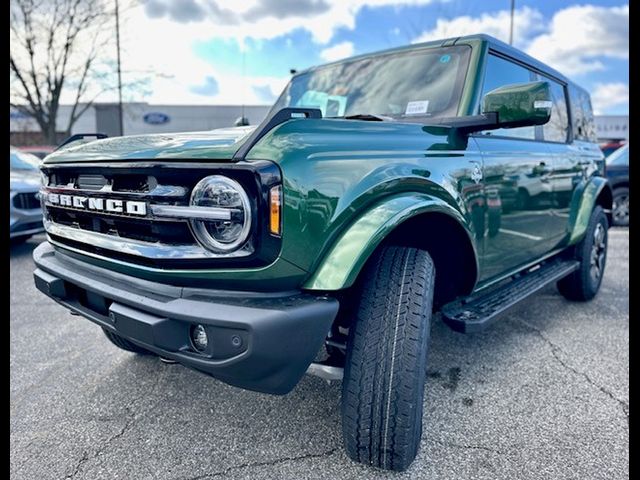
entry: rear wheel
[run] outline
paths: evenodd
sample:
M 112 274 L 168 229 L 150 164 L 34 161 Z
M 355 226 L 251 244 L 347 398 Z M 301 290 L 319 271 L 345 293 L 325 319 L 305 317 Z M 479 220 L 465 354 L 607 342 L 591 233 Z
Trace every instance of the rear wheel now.
M 435 269 L 432 259 L 426 251 L 413 248 L 385 247 L 368 267 L 354 324 L 350 327 L 343 384 L 342 413 L 343 438 L 348 455 L 356 461 L 385 469 L 400 471 L 405 470 L 416 456 L 421 439 L 424 384 L 426 376 L 426 362 L 435 278 Z
M 133 343 L 119 335 L 108 330 L 103 328 L 104 335 L 110 340 L 110 342 L 119 348 L 126 351 L 142 355 L 153 355 L 153 352 L 145 349 Z
M 557 286 L 561 294 L 568 300 L 583 301 L 591 300 L 597 293 L 600 287 L 604 273 L 608 242 L 608 220 L 601 206 L 596 206 L 593 210 L 585 236 L 575 247 L 575 254 L 580 263 L 579 269 L 559 281 Z

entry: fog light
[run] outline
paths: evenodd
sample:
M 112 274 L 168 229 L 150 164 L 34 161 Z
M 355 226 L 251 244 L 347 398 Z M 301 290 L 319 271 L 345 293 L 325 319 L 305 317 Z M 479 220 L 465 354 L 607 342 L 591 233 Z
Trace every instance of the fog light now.
M 192 328 L 191 333 L 191 339 L 194 347 L 197 351 L 201 352 L 205 351 L 208 345 L 208 338 L 205 327 L 199 324 Z

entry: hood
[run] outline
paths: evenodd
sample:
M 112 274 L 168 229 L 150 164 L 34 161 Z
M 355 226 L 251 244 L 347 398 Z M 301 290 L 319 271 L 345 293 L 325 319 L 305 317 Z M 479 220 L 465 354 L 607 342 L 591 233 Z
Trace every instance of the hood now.
M 246 159 L 267 159 L 280 163 L 284 156 L 292 153 L 298 158 L 359 152 L 358 155 L 378 155 L 382 152 L 419 151 L 434 153 L 439 150 L 454 150 L 463 147 L 450 136 L 451 127 L 427 126 L 415 123 L 389 122 L 376 122 L 336 119 L 292 119 L 273 128 L 252 147 Z M 165 160 L 192 160 L 231 161 L 234 154 L 249 138 L 256 126 L 218 129 L 202 132 L 144 135 L 116 137 L 92 141 L 82 144 L 76 143 L 52 153 L 45 159 L 44 164 L 80 162 L 129 161 L 158 159 Z
M 10 190 L 39 190 L 41 183 L 41 178 L 39 170 L 10 170 Z
M 79 144 L 74 142 L 68 146 L 54 152 L 46 157 L 45 164 L 108 161 L 124 161 L 156 159 L 173 159 L 178 160 L 201 159 L 208 159 L 218 161 L 231 161 L 233 155 L 256 127 L 252 126 L 225 128 L 202 132 L 150 134 L 108 138 Z

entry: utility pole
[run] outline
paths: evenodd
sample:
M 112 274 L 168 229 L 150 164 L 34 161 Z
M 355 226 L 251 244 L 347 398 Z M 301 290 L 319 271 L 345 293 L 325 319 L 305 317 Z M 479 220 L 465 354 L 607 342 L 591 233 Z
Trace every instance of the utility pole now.
M 246 87 L 245 86 L 245 51 L 246 47 L 247 46 L 243 45 L 242 54 L 242 108 L 241 110 L 242 124 L 245 125 L 246 120 L 245 113 L 245 94 L 244 92 Z
M 115 9 L 116 31 L 117 60 L 117 67 L 118 89 L 118 98 L 119 126 L 120 134 L 122 137 L 124 133 L 123 128 L 123 115 L 122 92 L 121 69 L 120 46 L 119 23 L 119 4 L 118 0 L 115 0 Z
M 511 0 L 510 23 L 510 28 L 509 45 L 513 45 L 513 38 L 514 20 L 514 16 L 515 0 Z

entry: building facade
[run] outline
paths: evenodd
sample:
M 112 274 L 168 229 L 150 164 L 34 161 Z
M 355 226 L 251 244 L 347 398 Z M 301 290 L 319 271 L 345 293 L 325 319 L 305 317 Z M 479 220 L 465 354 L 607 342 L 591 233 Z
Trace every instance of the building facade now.
M 608 141 L 629 141 L 629 115 L 595 115 L 596 130 L 599 141 L 603 142 Z
M 232 126 L 244 115 L 251 126 L 261 122 L 269 110 L 270 105 L 221 105 L 217 106 L 201 105 L 152 105 L 144 103 L 124 103 L 123 108 L 123 131 L 125 135 L 194 131 L 203 131 Z M 119 112 L 117 104 L 97 103 L 88 108 L 71 129 L 71 134 L 82 133 L 104 133 L 110 136 L 120 136 Z M 11 145 L 17 146 L 32 145 L 40 145 L 44 143 L 40 130 L 34 119 L 12 109 L 10 115 Z M 68 124 L 71 109 L 70 105 L 61 105 L 57 119 L 57 125 L 59 133 L 58 142 L 62 141 L 66 135 L 65 131 Z

